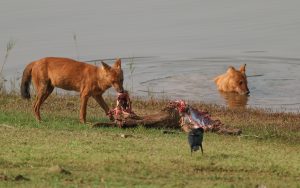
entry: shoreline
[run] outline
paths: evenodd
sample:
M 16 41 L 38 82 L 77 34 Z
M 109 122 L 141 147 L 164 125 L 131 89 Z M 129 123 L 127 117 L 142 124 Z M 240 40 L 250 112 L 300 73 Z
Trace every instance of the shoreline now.
M 249 108 L 247 109 L 229 109 L 229 108 L 213 104 L 208 104 L 192 101 L 187 102 L 195 108 L 208 112 L 213 118 L 218 119 L 226 126 L 242 129 L 244 135 L 255 135 L 264 139 L 272 139 L 274 138 L 286 141 L 300 143 L 300 113 L 271 112 L 267 110 Z M 59 95 L 51 94 L 43 105 L 41 111 L 42 119 L 49 123 L 61 118 L 67 119 L 71 122 L 78 124 L 79 122 L 79 97 L 75 95 Z M 29 101 L 22 99 L 19 95 L 13 94 L 4 95 L 0 93 L 0 110 L 4 113 L 11 114 L 6 118 L 6 124 L 22 124 L 22 122 L 18 122 L 18 119 L 9 119 L 9 117 L 15 113 L 25 115 L 29 124 L 36 124 L 36 122 L 32 110 L 33 100 L 34 102 L 33 96 Z M 146 100 L 141 97 L 135 96 L 131 98 L 133 109 L 136 114 L 141 116 L 158 113 L 170 100 L 166 98 L 162 99 L 150 98 Z M 87 114 L 87 122 L 92 124 L 101 121 L 108 121 L 108 119 L 105 115 L 104 112 L 96 102 L 92 99 L 88 101 Z M 111 96 L 105 96 L 104 98 L 106 102 L 111 109 L 115 107 L 116 104 L 115 97 Z

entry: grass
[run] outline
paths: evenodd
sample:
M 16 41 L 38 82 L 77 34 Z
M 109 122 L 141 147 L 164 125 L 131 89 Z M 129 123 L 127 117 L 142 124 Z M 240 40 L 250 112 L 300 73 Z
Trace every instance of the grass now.
M 34 119 L 31 109 L 32 101 L 26 101 L 15 95 L 0 95 L 0 187 L 256 187 L 260 186 L 273 187 L 300 187 L 300 159 L 299 155 L 300 133 L 300 114 L 272 113 L 257 109 L 233 110 L 213 105 L 193 104 L 199 108 L 207 110 L 215 117 L 220 118 L 226 125 L 241 128 L 245 136 L 240 137 L 219 135 L 211 133 L 204 134 L 204 156 L 199 152 L 190 156 L 186 134 L 178 131 L 174 134 L 162 134 L 161 130 L 140 127 L 132 129 L 106 128 L 93 128 L 79 123 L 79 96 L 60 96 L 52 95 L 41 108 L 43 122 L 37 123 Z M 135 97 L 133 101 L 134 109 L 138 114 L 150 114 L 158 111 L 168 101 L 151 99 L 147 101 Z M 100 108 L 94 101 L 90 100 L 88 106 L 88 121 L 92 123 L 108 120 Z M 54 173 L 50 172 L 48 168 L 59 165 L 72 174 Z M 16 175 L 21 175 L 29 179 L 29 181 L 15 181 Z M 111 98 L 107 98 L 109 106 L 113 106 L 114 102 Z M 124 139 L 121 134 L 132 135 Z

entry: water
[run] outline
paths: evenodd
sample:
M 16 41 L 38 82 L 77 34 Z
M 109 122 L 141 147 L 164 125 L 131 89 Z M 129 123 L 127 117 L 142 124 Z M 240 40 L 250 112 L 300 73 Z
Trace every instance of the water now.
M 180 98 L 218 104 L 227 105 L 231 107 L 238 106 L 247 106 L 265 108 L 271 109 L 275 111 L 299 111 L 300 99 L 299 93 L 300 89 L 299 80 L 300 82 L 300 59 L 273 58 L 261 56 L 251 56 L 246 55 L 242 56 L 214 57 L 205 57 L 181 60 L 174 60 L 158 58 L 147 58 L 137 60 L 136 69 L 133 75 L 134 81 L 134 89 L 138 90 L 141 94 L 147 95 L 169 96 L 175 99 Z M 227 70 L 228 63 L 238 68 L 243 63 L 247 64 L 246 70 L 248 77 L 248 86 L 251 92 L 249 97 L 233 94 L 229 94 L 219 93 L 213 81 L 214 76 L 221 74 Z
M 183 1 L 179 0 L 151 1 L 91 1 L 85 2 L 78 0 L 52 1 L 39 1 L 35 0 L 19 1 L 0 1 L 0 58 L 4 59 L 6 42 L 11 38 L 16 40 L 16 45 L 9 57 L 4 74 L 8 80 L 19 77 L 25 65 L 34 60 L 47 56 L 60 56 L 83 60 L 100 59 L 119 57 L 144 57 L 124 60 L 123 66 L 125 71 L 125 84 L 129 90 L 133 89 L 136 95 L 150 96 L 157 95 L 231 106 L 240 106 L 266 108 L 276 111 L 286 111 L 299 112 L 300 108 L 300 50 L 300 1 L 294 0 L 279 1 L 271 0 L 262 1 L 258 0 L 248 1 L 229 0 L 225 2 L 215 1 Z M 225 72 L 228 66 L 232 65 L 237 68 L 246 62 L 249 87 L 251 95 L 247 97 L 236 95 L 226 95 L 218 92 L 212 80 L 216 76 Z M 131 76 L 129 65 L 132 61 L 135 69 Z M 76 41 L 72 38 L 76 35 Z

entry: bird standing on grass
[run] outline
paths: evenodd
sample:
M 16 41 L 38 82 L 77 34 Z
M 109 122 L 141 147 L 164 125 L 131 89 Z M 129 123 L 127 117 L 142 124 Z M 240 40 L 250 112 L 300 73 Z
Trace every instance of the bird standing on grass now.
M 178 110 L 181 116 L 180 121 L 181 126 L 183 126 L 188 125 L 189 129 L 188 137 L 188 141 L 191 149 L 191 154 L 196 151 L 199 150 L 199 146 L 201 149 L 202 155 L 203 153 L 203 149 L 202 145 L 204 133 L 204 131 L 207 127 L 209 122 L 209 118 L 208 117 L 205 113 L 201 113 L 195 109 L 189 106 L 185 101 L 181 100 L 177 100 L 176 102 L 175 100 L 176 107 Z
M 200 149 L 199 148 L 200 146 L 202 154 L 203 154 L 203 149 L 202 144 L 204 132 L 205 131 L 201 128 L 195 128 L 197 129 L 192 129 L 188 134 L 188 140 L 191 150 L 191 156 L 192 154 L 192 153 Z

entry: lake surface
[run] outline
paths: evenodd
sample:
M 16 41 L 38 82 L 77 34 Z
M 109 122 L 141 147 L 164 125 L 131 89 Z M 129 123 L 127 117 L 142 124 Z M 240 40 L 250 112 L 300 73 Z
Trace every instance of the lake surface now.
M 16 40 L 16 45 L 10 54 L 4 70 L 6 80 L 17 79 L 27 63 L 48 56 L 68 57 L 85 61 L 89 60 L 122 57 L 125 74 L 125 86 L 136 95 L 169 97 L 231 106 L 240 106 L 266 108 L 276 111 L 299 112 L 300 108 L 300 1 L 296 0 L 288 0 L 284 1 L 270 0 L 263 1 L 259 0 L 245 1 L 232 0 L 224 1 L 200 1 L 164 0 L 142 1 L 138 0 L 116 1 L 44 0 L 46 1 L 31 0 L 23 1 L 12 0 L 0 2 L 0 63 L 4 59 L 6 44 L 10 39 Z M 250 96 L 246 97 L 235 95 L 224 95 L 218 92 L 213 82 L 214 77 L 225 72 L 229 65 L 238 68 L 243 64 L 247 64 L 247 71 Z M 135 70 L 131 73 L 129 66 L 132 62 Z M 127 59 L 124 57 L 140 57 Z M 10 88 L 8 80 L 6 87 Z

